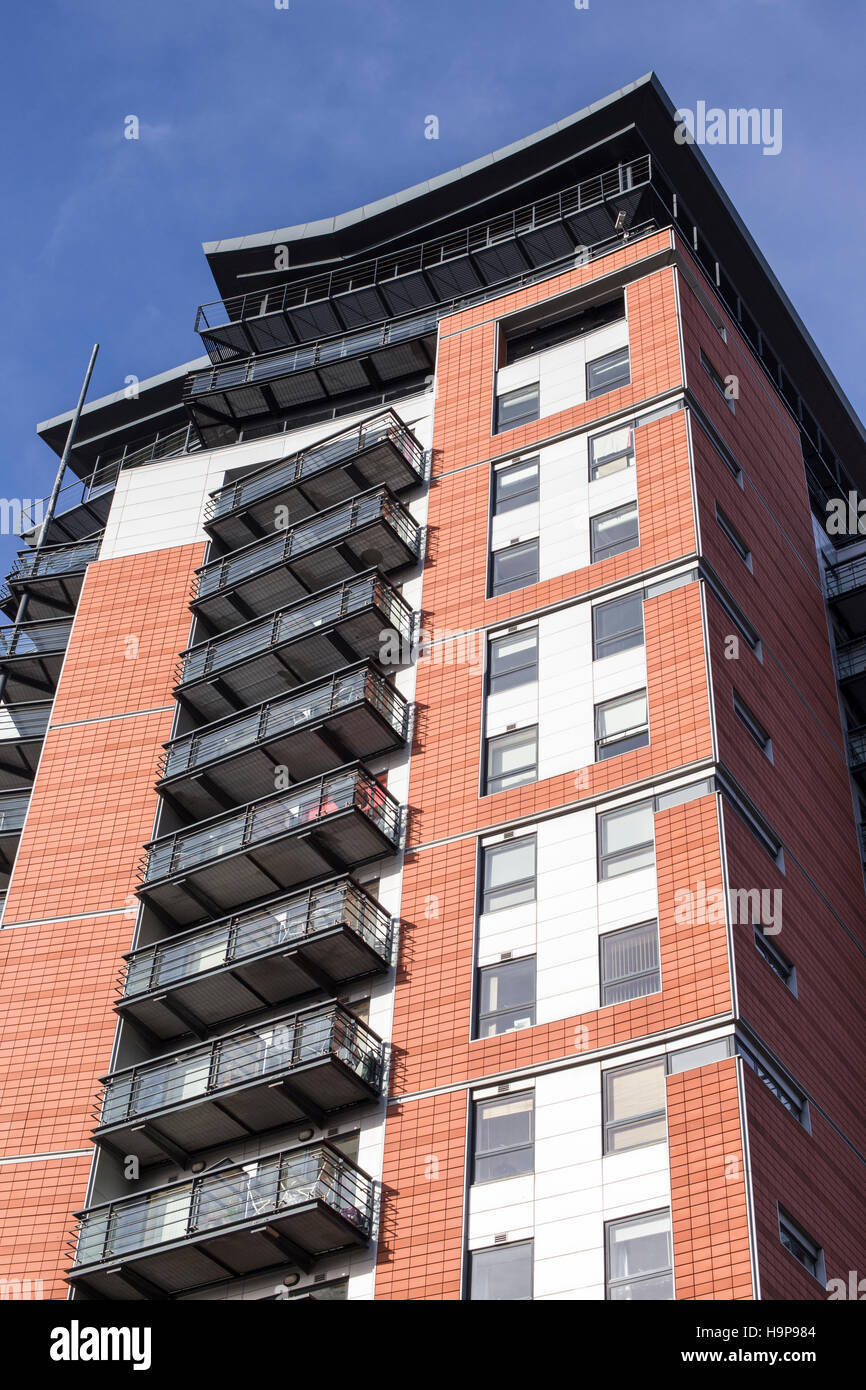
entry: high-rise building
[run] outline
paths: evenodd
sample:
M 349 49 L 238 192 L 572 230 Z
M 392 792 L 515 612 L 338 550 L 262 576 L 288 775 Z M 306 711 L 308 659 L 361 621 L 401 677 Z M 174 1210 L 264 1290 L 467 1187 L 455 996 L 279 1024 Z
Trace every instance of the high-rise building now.
M 326 221 L 205 245 L 220 299 L 197 311 L 206 356 L 85 406 L 56 508 L 32 519 L 4 601 L 0 845 L 8 887 L 0 936 L 3 1072 L 0 1178 L 5 1278 L 50 1298 L 137 1300 L 826 1299 L 828 1282 L 865 1269 L 863 804 L 866 797 L 866 538 L 858 536 L 857 490 L 866 491 L 866 438 L 848 402 L 698 149 L 675 139 L 674 107 L 652 76 L 526 140 L 382 202 Z M 59 454 L 70 426 L 69 412 L 38 427 Z

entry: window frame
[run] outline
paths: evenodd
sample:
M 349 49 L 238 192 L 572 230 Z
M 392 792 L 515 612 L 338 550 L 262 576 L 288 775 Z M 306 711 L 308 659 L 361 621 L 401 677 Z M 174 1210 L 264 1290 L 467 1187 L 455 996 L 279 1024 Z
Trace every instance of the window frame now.
M 648 702 L 647 689 L 644 687 L 600 702 L 594 706 L 594 727 L 595 761 L 604 761 L 612 757 L 649 745 Z M 645 718 L 641 725 L 631 726 L 617 735 L 602 736 L 599 729 L 600 716 L 609 707 L 624 703 L 638 697 L 643 697 L 645 712 Z M 615 745 L 619 742 L 624 742 L 638 736 L 646 732 L 646 739 L 629 749 L 617 750 Z M 612 749 L 602 756 L 603 747 Z
M 592 641 L 593 661 L 606 659 L 606 658 L 645 644 L 645 628 L 643 610 L 643 590 L 637 590 L 592 606 Z M 599 613 L 614 605 L 638 599 L 640 610 L 640 641 L 628 641 L 626 646 L 618 647 L 616 651 L 599 651 L 599 645 L 602 641 L 605 645 L 633 636 L 638 630 L 637 628 L 627 629 L 613 636 L 600 638 L 597 630 Z
M 494 467 L 491 492 L 491 518 L 505 515 L 524 506 L 535 505 L 540 502 L 540 453 L 525 459 L 515 460 L 503 465 Z M 515 470 L 524 470 L 533 466 L 535 470 L 535 484 L 532 490 L 533 495 L 524 500 L 524 493 L 518 493 L 515 499 L 506 498 L 504 504 L 497 496 L 499 480 Z
M 481 915 L 486 915 L 491 912 L 507 910 L 509 906 L 518 906 L 537 900 L 537 835 L 533 832 L 528 835 L 521 835 L 509 840 L 500 841 L 494 844 L 481 845 L 480 882 Z M 511 881 L 504 887 L 513 888 L 531 884 L 533 896 L 521 899 L 518 903 L 508 904 L 504 907 L 488 907 L 488 894 L 503 892 L 503 887 L 495 888 L 487 883 L 487 865 L 496 857 L 496 853 L 531 840 L 533 848 L 533 867 L 531 876 Z
M 762 923 L 753 923 L 753 938 L 756 949 L 761 957 L 777 977 L 793 995 L 797 998 L 796 977 L 796 967 L 774 943 L 763 928 Z
M 488 597 L 497 597 L 529 587 L 539 582 L 540 546 L 539 536 L 500 547 L 495 550 L 491 550 L 489 570 Z M 505 588 L 497 587 L 495 578 L 497 558 L 512 552 L 534 547 L 535 562 L 534 577 L 527 577 L 523 582 L 512 584 Z M 533 572 L 527 571 L 528 575 Z
M 585 366 L 585 397 L 586 401 L 597 399 L 616 390 L 622 389 L 631 384 L 631 371 L 630 348 L 628 343 L 622 346 L 591 360 L 587 360 Z M 626 379 L 617 381 L 613 385 L 605 384 L 602 389 L 593 389 L 591 383 L 593 369 L 625 353 L 625 362 L 628 369 Z
M 640 543 L 639 517 L 637 499 L 617 505 L 603 512 L 597 513 L 589 517 L 590 535 L 590 563 L 594 564 L 639 547 Z M 635 528 L 634 540 L 629 539 L 627 544 L 616 543 L 612 546 L 605 547 L 599 554 L 597 524 L 626 512 L 633 513 Z
M 749 571 L 753 573 L 752 551 L 733 524 L 716 502 L 715 507 L 715 514 L 718 526 Z
M 501 1036 L 535 1026 L 537 1002 L 537 957 L 533 954 L 477 966 L 477 1003 L 473 1033 L 473 1040 L 480 1040 Z M 505 971 L 513 967 L 526 965 L 531 966 L 531 1000 L 524 1005 L 510 1006 L 483 1012 L 484 975 L 494 971 Z M 493 1033 L 482 1031 L 484 1022 L 523 1011 L 524 1007 L 529 1019 L 527 1024 L 495 1030 Z
M 736 413 L 735 399 L 726 394 L 725 379 L 708 357 L 702 346 L 699 350 L 700 354 L 700 363 L 732 414 Z
M 539 643 L 539 628 L 536 624 L 525 628 L 519 628 L 515 631 L 508 631 L 488 634 L 487 669 L 487 695 L 491 696 L 526 685 L 538 683 Z M 530 634 L 534 636 L 532 661 L 512 668 L 505 673 L 495 673 L 493 669 L 493 657 L 496 644 L 503 641 L 519 639 L 523 634 Z M 521 679 L 497 687 L 494 682 L 521 672 L 530 670 L 534 673 L 530 679 Z
M 657 918 L 648 920 L 611 931 L 599 933 L 599 992 L 601 1008 L 609 1007 L 660 992 L 662 988 L 660 961 L 660 938 Z M 628 932 L 647 931 L 652 927 L 656 958 L 653 970 L 642 970 L 614 979 L 605 979 L 605 942 Z M 626 984 L 630 981 L 650 978 L 652 974 L 658 982 L 655 987 L 640 994 L 630 995 L 624 999 L 606 1000 L 605 989 L 618 984 Z
M 675 1293 L 673 1263 L 673 1250 L 671 1212 L 669 1206 L 651 1211 L 633 1214 L 627 1217 L 614 1219 L 605 1223 L 605 1240 L 604 1244 L 605 1266 L 605 1301 L 637 1301 L 635 1300 L 614 1300 L 611 1296 L 612 1289 L 637 1283 L 647 1282 L 665 1275 L 669 1276 L 672 1301 Z M 635 1225 L 660 1217 L 667 1217 L 667 1232 L 669 1265 L 637 1276 L 624 1276 L 615 1278 L 613 1274 L 613 1234 L 616 1229 L 631 1224 Z
M 735 715 L 751 737 L 753 742 L 757 745 L 771 763 L 773 763 L 773 749 L 771 736 L 746 704 L 736 689 L 732 687 L 732 694 L 733 706 Z
M 610 1067 L 602 1070 L 602 1154 L 608 1156 L 630 1152 L 637 1148 L 648 1147 L 667 1142 L 667 1111 L 666 1098 L 661 1108 L 637 1113 L 624 1120 L 609 1119 L 613 1096 L 610 1082 L 613 1077 L 627 1073 L 660 1069 L 662 1078 L 667 1077 L 668 1071 L 666 1053 L 659 1056 L 618 1067 Z M 613 1134 L 629 1127 L 638 1128 L 660 1118 L 664 1119 L 664 1133 L 660 1138 L 629 1144 L 622 1148 L 611 1147 L 610 1141 Z
M 501 434 L 537 421 L 541 418 L 540 411 L 540 381 L 536 380 L 496 395 L 494 402 L 494 434 Z M 502 406 L 509 398 L 528 393 L 534 390 L 535 396 L 535 413 L 506 424 L 502 423 Z
M 488 736 L 485 740 L 485 758 L 483 772 L 483 796 L 495 795 L 503 791 L 529 784 L 538 780 L 538 724 L 506 731 L 498 735 Z M 514 740 L 525 734 L 533 735 L 531 745 L 535 755 L 532 761 L 510 773 L 503 773 L 496 777 L 491 776 L 491 754 L 495 747 L 509 740 Z M 490 783 L 520 775 L 523 779 L 512 783 L 507 787 L 498 786 L 494 789 Z M 525 773 L 532 773 L 528 776 L 521 775 Z
M 643 863 L 632 869 L 628 869 L 618 874 L 610 874 L 605 871 L 609 862 L 621 860 L 626 854 L 634 854 L 652 848 L 654 864 L 656 858 L 654 832 L 654 805 L 653 798 L 631 803 L 598 813 L 596 820 L 597 850 L 597 866 L 598 882 L 609 882 L 624 877 L 629 873 L 640 872 L 652 866 L 648 863 Z M 603 841 L 602 822 L 633 811 L 638 807 L 649 807 L 653 835 L 650 840 L 638 842 L 627 849 L 603 852 Z
M 781 1204 L 777 1203 L 778 1228 L 780 1244 L 797 1262 L 800 1266 L 824 1287 L 826 1287 L 826 1272 L 824 1250 L 789 1213 Z M 813 1268 L 798 1256 L 784 1240 L 785 1235 L 804 1250 L 812 1262 Z
M 591 483 L 616 474 L 635 466 L 635 436 L 636 423 L 633 419 L 592 434 L 588 437 L 587 446 L 588 476 Z M 593 459 L 593 445 L 605 436 L 627 430 L 631 440 L 625 450 L 605 456 L 599 460 Z M 621 467 L 600 474 L 597 469 L 605 465 L 617 462 L 620 458 L 625 460 Z
M 472 1099 L 472 1122 L 471 1185 L 483 1185 L 526 1176 L 534 1173 L 535 1119 L 535 1090 L 526 1088 L 491 1096 Z M 484 1107 L 507 1104 L 517 1101 L 524 1101 L 528 1098 L 529 1103 L 530 1125 L 530 1137 L 527 1143 L 507 1144 L 481 1151 L 478 1144 L 480 1131 L 479 1120 Z M 478 1159 L 488 1159 L 503 1155 L 516 1153 L 527 1150 L 529 1154 L 529 1166 L 521 1171 L 489 1177 L 478 1178 Z
M 521 1241 L 503 1242 L 497 1245 L 485 1246 L 477 1250 L 469 1251 L 467 1289 L 467 1301 L 532 1301 L 534 1292 L 534 1241 L 530 1239 Z M 525 1298 L 496 1300 L 473 1299 L 473 1286 L 475 1275 L 475 1258 L 480 1255 L 489 1255 L 497 1251 L 525 1247 L 528 1251 L 529 1285 L 529 1292 Z

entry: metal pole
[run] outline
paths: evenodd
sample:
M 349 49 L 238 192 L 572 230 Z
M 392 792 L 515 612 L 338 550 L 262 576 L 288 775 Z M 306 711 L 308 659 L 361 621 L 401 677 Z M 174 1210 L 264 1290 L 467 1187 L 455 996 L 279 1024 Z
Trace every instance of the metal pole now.
M 43 545 L 49 524 L 53 517 L 64 474 L 75 438 L 82 410 L 90 382 L 99 346 L 98 342 L 93 347 L 78 401 L 70 426 L 61 459 L 44 518 L 41 524 L 34 549 L 38 551 Z M 24 621 L 28 604 L 29 593 L 25 590 L 19 602 L 14 621 L 15 626 Z M 4 699 L 9 672 L 3 671 L 0 675 L 0 702 Z

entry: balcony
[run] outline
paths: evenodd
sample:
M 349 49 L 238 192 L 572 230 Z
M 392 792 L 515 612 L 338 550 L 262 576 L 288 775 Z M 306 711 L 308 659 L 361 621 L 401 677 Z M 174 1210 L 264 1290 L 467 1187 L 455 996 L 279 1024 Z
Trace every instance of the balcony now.
M 9 703 L 24 703 L 40 696 L 53 696 L 59 676 L 72 625 L 71 619 L 55 619 L 0 627 L 0 673 L 5 673 L 7 678 L 3 698 Z
M 420 527 L 387 487 L 380 487 L 284 530 L 278 531 L 201 567 L 191 607 L 212 627 L 219 630 L 271 613 L 280 604 L 297 602 L 322 589 L 347 580 L 375 566 L 386 574 L 419 561 Z
M 144 1166 L 168 1160 L 187 1166 L 191 1156 L 219 1145 L 235 1142 L 310 1118 L 322 1126 L 332 1113 L 378 1098 L 385 1071 L 384 1043 L 350 1012 L 334 1001 L 301 1010 L 159 1059 L 116 1072 L 105 1078 L 100 1115 L 93 1140 L 125 1155 L 135 1155 Z
M 271 793 L 275 787 L 275 767 L 285 767 L 294 782 L 320 776 L 344 764 L 393 751 L 405 743 L 408 733 L 409 706 L 374 663 L 368 662 L 175 739 L 166 745 L 158 789 L 184 814 L 197 820 Z
M 95 1298 L 125 1301 L 159 1300 L 285 1265 L 288 1261 L 307 1271 L 319 1258 L 368 1244 L 373 1229 L 374 1193 L 372 1179 L 328 1143 L 319 1143 L 288 1150 L 135 1196 L 95 1206 L 80 1214 L 70 1285 Z
M 30 552 L 20 552 L 8 578 L 8 593 L 3 603 L 4 610 L 14 617 L 19 600 L 24 593 L 28 594 L 27 618 L 37 620 L 53 618 L 74 613 L 88 564 L 97 557 L 101 540 L 97 538 L 72 546 L 49 546 Z
M 828 599 L 851 632 L 866 632 L 866 554 L 836 565 L 826 571 L 826 583 Z
M 866 637 L 860 637 L 851 642 L 837 646 L 837 668 L 839 680 L 844 686 L 847 696 L 858 704 L 866 704 Z
M 49 724 L 52 705 L 50 699 L 36 702 L 15 704 L 0 704 L 0 790 L 12 790 L 32 785 L 44 737 Z
M 256 290 L 199 307 L 195 327 L 213 361 L 217 363 L 268 352 L 424 308 L 476 290 L 476 298 L 501 294 L 507 280 L 530 267 L 550 267 L 563 257 L 573 260 L 575 251 L 613 231 L 618 211 L 627 211 L 632 225 L 652 174 L 650 158 L 646 154 L 542 199 L 459 231 L 370 260 L 341 266 L 329 273 Z
M 190 1033 L 200 1037 L 220 1023 L 269 1006 L 276 1006 L 323 987 L 332 995 L 349 981 L 387 971 L 392 959 L 393 933 L 390 919 L 380 906 L 351 878 L 342 878 L 298 894 L 277 898 L 257 908 L 166 939 L 128 954 L 117 1011 L 163 1041 Z
M 22 792 L 7 792 L 0 796 L 0 885 L 3 889 L 7 887 L 24 823 L 30 798 L 30 790 Z
M 400 843 L 401 815 L 399 804 L 365 768 L 356 764 L 324 778 L 299 784 L 198 825 L 150 842 L 141 872 L 140 894 L 177 925 L 189 925 L 205 917 L 217 917 L 281 891 L 396 853 Z
M 397 632 L 407 648 L 411 641 L 414 614 L 394 587 L 376 570 L 194 646 L 181 655 L 176 695 L 202 719 L 215 720 L 283 693 L 287 687 L 298 687 L 336 672 L 347 665 L 379 655 L 383 632 Z
M 292 517 L 302 519 L 347 500 L 381 483 L 397 494 L 422 482 L 424 474 L 424 451 L 415 437 L 391 410 L 373 418 L 319 442 L 298 453 L 265 464 L 212 494 L 205 520 L 206 530 L 223 545 L 233 550 L 273 532 L 276 507 L 285 506 Z

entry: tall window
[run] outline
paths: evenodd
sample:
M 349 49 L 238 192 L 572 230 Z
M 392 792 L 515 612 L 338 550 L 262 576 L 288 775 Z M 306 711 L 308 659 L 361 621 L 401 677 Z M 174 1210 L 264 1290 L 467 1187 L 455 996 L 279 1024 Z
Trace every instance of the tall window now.
M 629 351 L 627 346 L 586 363 L 586 395 L 589 400 L 629 384 L 630 379 Z
M 654 863 L 653 806 L 650 800 L 601 814 L 598 817 L 599 879 L 604 880 L 610 879 L 648 867 Z
M 534 1096 L 531 1090 L 510 1095 L 503 1095 L 475 1102 L 473 1134 L 473 1183 L 481 1183 L 532 1173 L 534 1165 Z
M 484 913 L 499 910 L 535 900 L 536 894 L 536 835 L 531 835 L 485 847 L 483 853 L 482 909 Z
M 647 745 L 649 741 L 646 690 L 641 690 L 601 703 L 595 707 L 595 754 L 597 762 Z
M 495 471 L 493 481 L 493 515 L 499 515 L 523 506 L 539 502 L 539 458 L 535 458 L 506 466 Z
M 488 681 L 488 693 L 494 695 L 538 680 L 538 628 L 531 628 L 490 638 L 489 650 Z
M 639 542 L 637 502 L 631 502 L 590 518 L 591 563 L 597 562 L 636 547 Z
M 780 1242 L 785 1249 L 814 1277 L 825 1285 L 824 1255 L 821 1247 L 785 1212 L 779 1207 L 778 1212 Z
M 659 963 L 659 944 L 657 923 L 653 921 L 601 935 L 600 941 L 601 961 L 601 1004 L 605 1006 L 645 996 L 659 991 L 661 987 Z
M 650 1061 L 606 1071 L 603 1077 L 604 1153 L 615 1153 L 664 1141 L 666 1137 L 666 1091 L 665 1086 L 666 1060 L 662 1057 Z
M 470 1253 L 470 1284 L 469 1298 L 473 1300 L 496 1301 L 526 1301 L 532 1299 L 533 1245 L 531 1241 L 512 1244 L 506 1244 Z
M 491 577 L 490 588 L 492 597 L 538 583 L 539 545 L 538 538 L 529 541 L 512 545 L 493 552 L 491 559 Z
M 731 412 L 735 414 L 735 402 L 732 396 L 728 394 L 725 378 L 710 361 L 701 348 L 700 353 L 701 364 L 713 383 L 716 389 L 721 395 Z
M 534 956 L 480 968 L 479 972 L 478 1037 L 489 1037 L 533 1025 L 535 1021 L 536 978 Z
M 524 424 L 533 422 L 539 418 L 539 406 L 540 402 L 539 383 L 535 383 L 504 393 L 497 398 L 496 407 L 496 433 L 504 432 Z
M 487 796 L 537 780 L 537 726 L 504 734 L 487 740 L 487 759 L 485 789 Z
M 605 477 L 631 466 L 634 461 L 634 430 L 631 423 L 592 437 L 589 442 L 589 473 L 590 481 Z
M 617 1301 L 657 1301 L 673 1299 L 673 1274 L 669 1211 L 665 1210 L 609 1223 L 607 1227 L 606 1257 L 607 1269 L 607 1299 Z
M 644 640 L 643 613 L 643 597 L 641 591 L 594 606 L 593 611 L 593 659 L 600 659 L 643 644 Z

